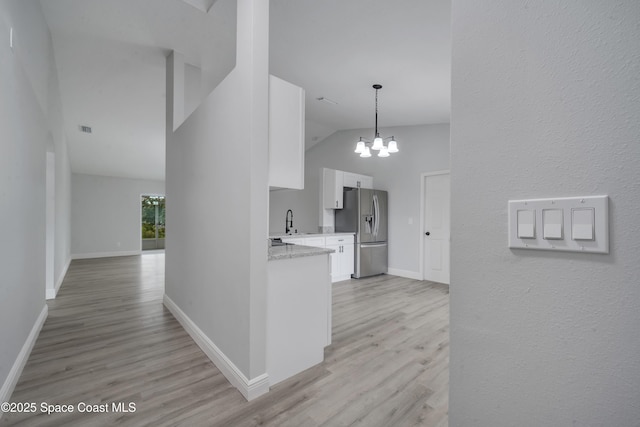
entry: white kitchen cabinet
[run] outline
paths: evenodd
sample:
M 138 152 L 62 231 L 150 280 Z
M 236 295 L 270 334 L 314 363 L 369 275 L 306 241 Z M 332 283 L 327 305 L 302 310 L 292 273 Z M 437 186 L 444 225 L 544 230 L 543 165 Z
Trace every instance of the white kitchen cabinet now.
M 323 168 L 322 172 L 323 178 L 323 185 L 322 189 L 323 193 L 323 207 L 326 209 L 343 209 L 343 191 L 345 187 L 358 188 L 364 188 L 373 189 L 373 177 L 349 172 Z
M 323 171 L 323 206 L 327 209 L 343 209 L 343 186 L 344 172 L 342 171 L 324 168 Z
M 305 245 L 304 240 L 304 238 L 300 237 L 281 237 L 281 241 L 286 243 L 290 243 L 300 245 Z
M 354 272 L 354 235 L 340 235 L 338 236 L 328 236 L 325 240 L 325 247 L 329 249 L 333 249 L 335 252 L 331 254 L 331 277 L 333 282 L 344 280 L 348 280 Z
M 360 188 L 371 189 L 373 189 L 373 177 L 370 176 L 360 175 L 360 184 L 361 182 Z
M 300 245 L 310 246 L 324 248 L 325 246 L 325 237 L 319 236 L 308 236 L 310 237 L 296 236 L 291 236 L 281 237 L 281 240 L 286 243 L 290 243 Z
M 304 245 L 308 246 L 325 248 L 325 237 L 306 237 L 304 240 Z
M 274 76 L 270 75 L 269 80 L 269 186 L 277 188 L 303 189 L 304 185 L 305 123 L 305 93 L 303 89 Z
M 343 172 L 343 187 L 362 188 L 366 188 L 373 189 L 373 178 L 369 176 L 357 174 L 349 172 Z

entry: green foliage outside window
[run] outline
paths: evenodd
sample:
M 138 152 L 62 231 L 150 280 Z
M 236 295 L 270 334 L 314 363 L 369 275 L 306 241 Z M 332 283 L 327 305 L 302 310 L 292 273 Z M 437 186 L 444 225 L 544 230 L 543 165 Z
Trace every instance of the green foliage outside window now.
M 165 198 L 161 196 L 143 196 L 142 201 L 142 228 L 141 230 L 143 239 L 152 239 L 156 238 L 156 226 L 158 233 L 158 238 L 165 238 Z

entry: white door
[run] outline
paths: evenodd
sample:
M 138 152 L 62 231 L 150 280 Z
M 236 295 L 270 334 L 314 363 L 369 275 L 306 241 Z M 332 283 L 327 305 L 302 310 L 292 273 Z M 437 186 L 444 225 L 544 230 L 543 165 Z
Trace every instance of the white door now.
M 424 177 L 424 216 L 423 221 L 424 227 L 423 244 L 424 261 L 424 280 L 428 280 L 448 284 L 450 280 L 450 174 L 428 175 Z

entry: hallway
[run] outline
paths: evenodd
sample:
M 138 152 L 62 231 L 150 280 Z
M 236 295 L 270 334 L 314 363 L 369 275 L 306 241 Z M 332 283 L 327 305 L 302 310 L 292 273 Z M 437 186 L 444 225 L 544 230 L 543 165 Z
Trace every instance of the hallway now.
M 304 426 L 357 424 L 370 426 L 407 425 L 446 426 L 448 398 L 448 286 L 388 276 L 341 282 L 334 285 L 334 311 L 333 345 L 325 349 L 325 362 L 278 385 L 268 394 L 248 403 L 201 351 L 163 305 L 164 253 L 152 253 L 138 256 L 81 260 L 73 261 L 57 298 L 49 303 L 49 315 L 10 401 L 36 403 L 36 412 L 28 414 L 5 413 L 0 425 L 51 426 L 155 425 L 222 426 L 284 425 Z M 42 412 L 42 403 L 72 405 L 74 412 L 46 414 Z M 130 412 L 115 412 L 118 405 Z M 87 413 L 87 408 L 103 413 Z

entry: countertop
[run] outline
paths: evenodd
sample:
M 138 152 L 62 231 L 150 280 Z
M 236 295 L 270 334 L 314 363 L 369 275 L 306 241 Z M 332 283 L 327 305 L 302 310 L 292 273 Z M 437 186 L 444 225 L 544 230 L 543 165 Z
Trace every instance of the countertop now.
M 354 232 L 335 232 L 331 233 L 301 233 L 293 234 L 277 233 L 268 235 L 271 238 L 281 238 L 285 237 L 294 238 L 317 237 L 335 236 L 346 235 L 354 235 Z
M 268 260 L 274 260 L 294 258 L 329 254 L 335 252 L 333 249 L 330 249 L 315 247 L 293 244 L 289 244 L 287 245 L 268 247 Z

